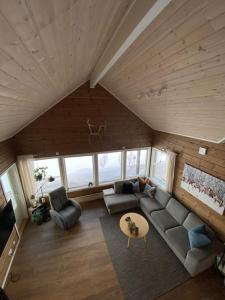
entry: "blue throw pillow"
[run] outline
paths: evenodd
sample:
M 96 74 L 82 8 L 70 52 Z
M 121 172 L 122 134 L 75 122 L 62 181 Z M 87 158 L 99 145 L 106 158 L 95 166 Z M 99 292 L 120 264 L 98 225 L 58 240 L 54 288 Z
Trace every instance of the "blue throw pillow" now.
M 139 193 L 140 191 L 140 187 L 138 179 L 137 181 L 133 182 L 132 181 L 133 187 L 133 192 L 135 193 Z
M 188 235 L 191 249 L 192 248 L 199 248 L 207 246 L 211 244 L 211 240 L 209 238 L 206 234 L 205 225 L 203 224 L 201 224 L 192 229 L 193 230 L 188 231 Z
M 197 227 L 192 228 L 192 231 L 194 231 L 198 233 L 206 234 L 205 224 L 201 224 L 199 225 L 195 226 Z

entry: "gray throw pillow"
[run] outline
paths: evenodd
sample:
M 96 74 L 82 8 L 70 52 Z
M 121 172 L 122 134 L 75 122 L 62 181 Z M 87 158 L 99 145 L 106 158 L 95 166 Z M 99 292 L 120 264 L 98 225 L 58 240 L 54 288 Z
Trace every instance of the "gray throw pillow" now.
M 146 184 L 144 189 L 144 193 L 150 197 L 153 198 L 156 191 L 156 187 L 152 187 L 151 185 L 147 184 Z

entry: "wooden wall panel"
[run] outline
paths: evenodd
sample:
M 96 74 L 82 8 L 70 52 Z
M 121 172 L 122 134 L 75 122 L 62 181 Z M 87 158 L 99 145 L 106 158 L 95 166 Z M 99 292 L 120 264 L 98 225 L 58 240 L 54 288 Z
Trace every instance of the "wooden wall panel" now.
M 151 136 L 152 130 L 102 87 L 98 86 L 94 89 L 89 88 L 88 82 L 82 86 L 32 123 L 14 137 L 15 141 L 17 155 L 22 154 L 35 154 L 38 156 L 50 156 L 54 155 L 58 152 L 63 155 L 87 153 L 92 152 L 122 149 L 122 147 L 130 148 L 151 146 Z M 107 127 L 104 140 L 102 143 L 98 140 L 90 144 L 88 139 L 89 135 L 89 130 L 86 122 L 88 118 L 95 125 L 102 124 L 106 121 Z
M 0 185 L 0 208 L 5 206 L 6 202 L 6 201 L 3 191 L 1 184 Z
M 4 172 L 8 167 L 16 161 L 16 157 L 14 149 L 14 144 L 13 139 L 11 139 L 1 142 L 0 143 L 0 174 Z
M 214 228 L 220 237 L 225 241 L 225 215 L 221 216 L 180 187 L 184 166 L 185 162 L 205 172 L 223 180 L 225 180 L 225 144 L 216 144 L 194 139 L 192 139 L 170 134 L 154 131 L 153 134 L 153 147 L 161 149 L 170 149 L 178 154 L 176 162 L 175 174 L 173 190 L 174 195 L 182 202 L 193 211 L 195 212 L 213 228 Z M 198 150 L 200 146 L 209 148 L 206 156 L 199 155 Z

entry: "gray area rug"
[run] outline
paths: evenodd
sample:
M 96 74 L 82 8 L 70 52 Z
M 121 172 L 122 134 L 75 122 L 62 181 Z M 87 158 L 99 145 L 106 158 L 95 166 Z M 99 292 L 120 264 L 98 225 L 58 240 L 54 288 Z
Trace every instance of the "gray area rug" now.
M 151 224 L 147 239 L 147 243 L 144 242 L 143 239 L 131 240 L 130 249 L 127 248 L 127 238 L 121 231 L 119 225 L 119 221 L 122 214 L 110 216 L 110 215 L 101 217 L 100 220 L 101 225 L 114 268 L 116 272 L 125 299 L 134 300 L 151 300 L 156 298 L 172 289 L 188 280 L 190 276 L 182 264 Z

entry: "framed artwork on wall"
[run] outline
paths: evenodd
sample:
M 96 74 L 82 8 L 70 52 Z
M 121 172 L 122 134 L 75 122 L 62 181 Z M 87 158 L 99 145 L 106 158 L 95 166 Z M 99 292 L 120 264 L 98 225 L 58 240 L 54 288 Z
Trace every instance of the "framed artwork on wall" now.
M 225 207 L 225 181 L 219 179 L 187 164 L 185 164 L 182 178 L 181 183 L 181 187 L 188 192 L 208 206 L 214 210 L 221 215 L 225 214 L 224 213 Z

